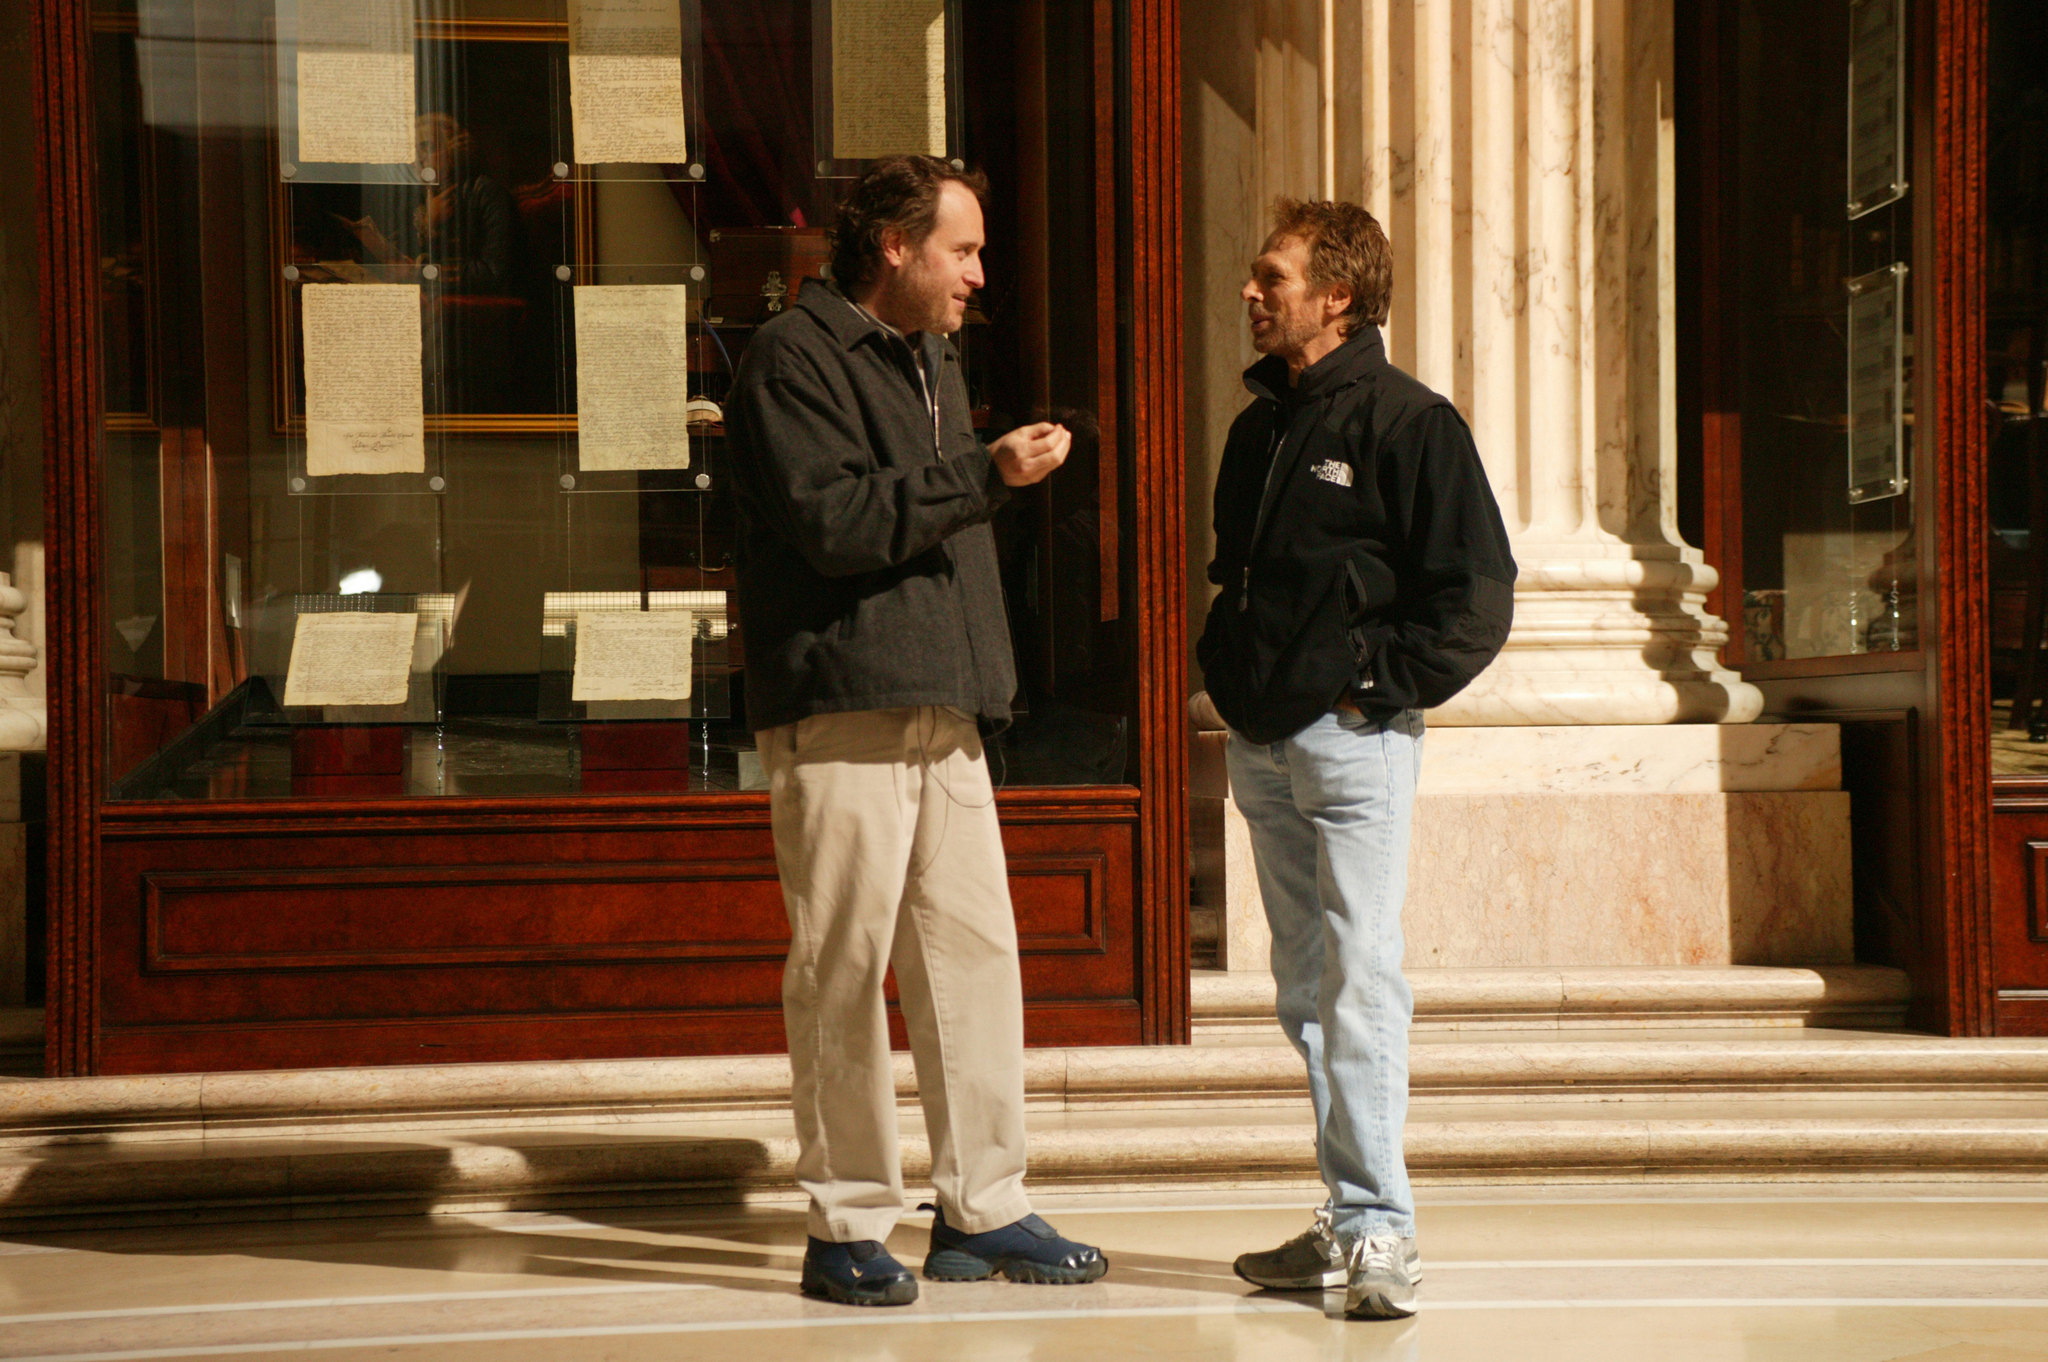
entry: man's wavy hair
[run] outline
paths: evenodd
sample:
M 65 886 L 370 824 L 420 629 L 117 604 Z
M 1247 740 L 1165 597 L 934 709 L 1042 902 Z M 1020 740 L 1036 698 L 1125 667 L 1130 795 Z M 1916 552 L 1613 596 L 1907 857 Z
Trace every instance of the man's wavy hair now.
M 985 207 L 990 184 L 979 170 L 955 170 L 948 162 L 929 156 L 906 156 L 879 159 L 869 166 L 838 207 L 835 224 L 831 232 L 831 272 L 834 282 L 848 295 L 873 280 L 883 263 L 882 237 L 887 230 L 900 230 L 907 244 L 920 245 L 933 231 L 943 186 L 949 181 L 964 185 Z
M 1352 303 L 1340 320 L 1340 333 L 1348 338 L 1362 324 L 1384 326 L 1388 316 L 1393 284 L 1391 245 L 1377 220 L 1363 208 L 1347 202 L 1280 198 L 1276 199 L 1273 210 L 1274 225 L 1269 239 L 1299 239 L 1308 246 L 1307 284 L 1318 292 L 1339 284 L 1350 287 Z

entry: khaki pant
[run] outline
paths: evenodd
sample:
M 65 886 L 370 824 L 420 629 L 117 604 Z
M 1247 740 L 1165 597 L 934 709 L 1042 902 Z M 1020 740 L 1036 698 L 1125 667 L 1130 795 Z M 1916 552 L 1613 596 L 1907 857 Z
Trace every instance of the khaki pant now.
M 1025 1163 L 1021 989 L 1015 926 L 991 785 L 975 723 L 946 708 L 924 707 L 813 716 L 759 733 L 759 752 L 769 779 L 774 841 L 793 939 L 783 983 L 799 1145 L 798 1182 L 810 1196 L 809 1234 L 828 1241 L 885 1240 L 904 1208 L 896 1106 L 884 997 L 884 971 L 894 965 L 932 1151 L 932 1178 L 949 1225 L 972 1234 L 994 1229 L 1031 1213 L 1022 1185 Z

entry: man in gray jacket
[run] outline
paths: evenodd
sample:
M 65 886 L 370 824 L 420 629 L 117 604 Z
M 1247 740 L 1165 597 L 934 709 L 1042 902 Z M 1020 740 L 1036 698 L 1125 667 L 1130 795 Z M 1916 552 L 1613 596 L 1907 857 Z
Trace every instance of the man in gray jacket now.
M 974 433 L 952 335 L 982 277 L 984 179 L 923 156 L 878 161 L 855 186 L 837 215 L 830 287 L 813 283 L 749 344 L 725 410 L 743 512 L 737 597 L 746 646 L 748 712 L 768 777 L 777 862 L 793 937 L 783 983 L 799 1145 L 798 1180 L 811 1197 L 802 1290 L 846 1304 L 893 1305 L 916 1299 L 916 1281 L 884 1248 L 903 1201 L 883 975 L 893 961 L 925 1111 L 938 1199 L 925 1275 L 940 1280 L 1091 1281 L 1107 1271 L 1099 1251 L 1058 1237 L 1025 1197 L 1021 982 L 1003 849 L 979 728 L 1007 724 L 1016 684 L 990 519 L 1012 489 L 1040 482 L 1065 459 L 1070 435 L 1056 424 L 1025 426 L 984 447 Z

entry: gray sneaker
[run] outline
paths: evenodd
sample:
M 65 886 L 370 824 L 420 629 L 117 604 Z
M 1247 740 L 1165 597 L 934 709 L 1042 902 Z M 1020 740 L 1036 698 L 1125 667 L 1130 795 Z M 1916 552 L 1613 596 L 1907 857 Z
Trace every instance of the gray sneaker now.
M 1312 1290 L 1347 1286 L 1350 1276 L 1345 1248 L 1332 1229 L 1331 1212 L 1325 1208 L 1317 1210 L 1311 1228 L 1274 1250 L 1241 1255 L 1235 1260 L 1234 1270 L 1243 1279 L 1259 1287 L 1274 1290 Z M 1420 1282 L 1421 1262 L 1413 1238 L 1398 1240 L 1404 1247 L 1409 1284 Z
M 1344 1313 L 1351 1318 L 1400 1319 L 1415 1314 L 1415 1279 L 1408 1266 L 1413 1243 L 1391 1234 L 1373 1234 L 1362 1237 L 1351 1245 L 1347 1261 L 1348 1275 Z

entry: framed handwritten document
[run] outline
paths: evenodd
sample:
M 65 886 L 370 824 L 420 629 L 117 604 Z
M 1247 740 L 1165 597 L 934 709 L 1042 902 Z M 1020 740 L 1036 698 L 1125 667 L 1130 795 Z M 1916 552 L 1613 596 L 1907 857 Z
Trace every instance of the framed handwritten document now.
M 679 0 L 571 0 L 569 11 L 569 73 L 575 161 L 587 165 L 615 163 L 676 163 L 689 161 L 683 93 L 683 30 Z
M 419 286 L 390 284 L 326 284 L 304 286 L 302 301 L 306 379 L 306 472 L 308 477 L 425 472 L 425 449 L 421 367 L 421 306 Z
M 670 611 L 579 611 L 575 617 L 574 635 L 575 655 L 571 697 L 576 702 L 605 701 L 688 700 L 692 689 L 692 653 L 696 621 L 690 610 Z
M 579 464 L 584 471 L 676 470 L 689 468 L 690 452 L 686 421 L 688 396 L 687 289 L 682 285 L 580 285 L 575 288 L 575 339 Z
M 419 616 L 414 612 L 305 612 L 297 615 L 282 704 L 287 707 L 379 707 L 400 705 L 408 701 Z
M 905 153 L 947 158 L 959 140 L 956 119 L 959 102 L 954 76 L 960 65 L 957 50 L 961 25 L 954 0 L 813 0 L 813 79 L 820 176 L 857 176 L 864 161 Z
M 415 160 L 414 120 L 416 101 L 413 0 L 285 0 L 279 5 L 280 33 L 296 37 L 294 96 L 286 111 L 296 117 L 285 130 L 297 134 L 284 145 L 288 178 L 296 178 L 304 164 L 409 165 Z
M 727 592 L 715 590 L 573 591 L 544 593 L 537 717 L 544 723 L 599 721 L 662 721 L 729 718 L 732 713 L 731 683 L 738 666 L 736 640 L 729 625 Z

